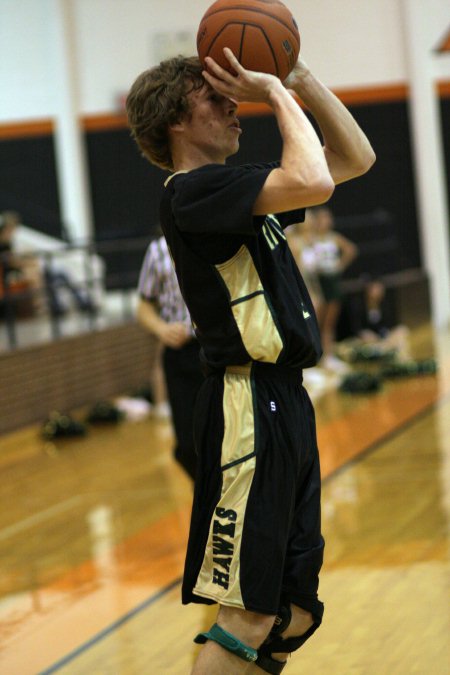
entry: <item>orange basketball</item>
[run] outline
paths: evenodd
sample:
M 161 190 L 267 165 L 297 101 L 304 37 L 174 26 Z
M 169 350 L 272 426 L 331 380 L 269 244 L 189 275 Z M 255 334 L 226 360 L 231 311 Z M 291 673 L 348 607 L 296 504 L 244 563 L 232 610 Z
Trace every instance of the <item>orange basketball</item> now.
M 203 64 L 206 56 L 210 56 L 225 69 L 233 71 L 223 52 L 223 47 L 229 47 L 245 69 L 273 74 L 284 80 L 296 64 L 300 48 L 300 37 L 297 24 L 289 9 L 279 0 L 217 0 L 207 10 L 200 23 L 197 36 L 197 48 L 200 59 Z

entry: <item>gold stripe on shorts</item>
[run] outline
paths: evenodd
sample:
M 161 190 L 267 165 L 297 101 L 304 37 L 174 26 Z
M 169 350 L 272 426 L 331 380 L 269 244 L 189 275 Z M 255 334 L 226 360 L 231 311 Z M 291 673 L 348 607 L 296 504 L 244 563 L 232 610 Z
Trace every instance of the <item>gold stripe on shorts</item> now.
M 224 377 L 223 409 L 224 413 L 224 433 L 221 456 L 221 462 L 223 482 L 220 500 L 216 506 L 211 523 L 202 566 L 193 592 L 200 596 L 216 600 L 220 604 L 244 608 L 240 584 L 240 556 L 245 512 L 256 465 L 253 396 L 250 374 L 250 365 L 246 366 L 234 366 L 227 368 Z

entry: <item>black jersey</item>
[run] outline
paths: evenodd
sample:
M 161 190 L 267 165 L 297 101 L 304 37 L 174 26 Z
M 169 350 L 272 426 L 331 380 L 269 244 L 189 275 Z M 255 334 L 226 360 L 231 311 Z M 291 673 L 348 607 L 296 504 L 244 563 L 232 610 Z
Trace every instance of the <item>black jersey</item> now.
M 315 314 L 305 285 L 289 249 L 283 229 L 289 225 L 304 220 L 304 209 L 274 215 L 252 216 L 253 205 L 267 177 L 276 164 L 236 166 L 210 164 L 194 170 L 175 174 L 167 180 L 160 208 L 161 225 L 172 256 L 181 291 L 192 318 L 195 331 L 202 348 L 202 359 L 213 368 L 259 361 L 299 368 L 315 365 L 321 354 L 320 340 Z

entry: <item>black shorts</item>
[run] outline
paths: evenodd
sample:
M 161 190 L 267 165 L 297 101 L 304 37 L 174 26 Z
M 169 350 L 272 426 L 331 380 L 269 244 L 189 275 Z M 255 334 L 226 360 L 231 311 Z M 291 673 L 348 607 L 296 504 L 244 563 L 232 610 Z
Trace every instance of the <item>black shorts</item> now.
M 269 614 L 276 614 L 282 597 L 312 613 L 320 621 L 324 607 L 317 597 L 319 572 L 322 564 L 324 544 L 320 528 L 320 471 L 313 409 L 307 393 L 301 385 L 301 372 L 269 364 L 255 363 L 251 365 L 228 367 L 225 372 L 209 375 L 200 389 L 196 406 L 194 434 L 199 460 L 183 585 L 183 602 L 214 603 Z

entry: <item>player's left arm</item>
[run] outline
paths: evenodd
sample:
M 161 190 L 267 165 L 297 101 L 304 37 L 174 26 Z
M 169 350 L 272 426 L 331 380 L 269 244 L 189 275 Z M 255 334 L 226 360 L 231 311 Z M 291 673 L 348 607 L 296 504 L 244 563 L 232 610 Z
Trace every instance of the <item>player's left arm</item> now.
M 349 111 L 337 97 L 311 73 L 305 62 L 300 58 L 284 85 L 295 92 L 308 108 L 318 123 L 323 137 L 325 155 L 331 176 L 336 184 L 350 180 L 367 172 L 375 161 L 376 157 L 370 142 Z

